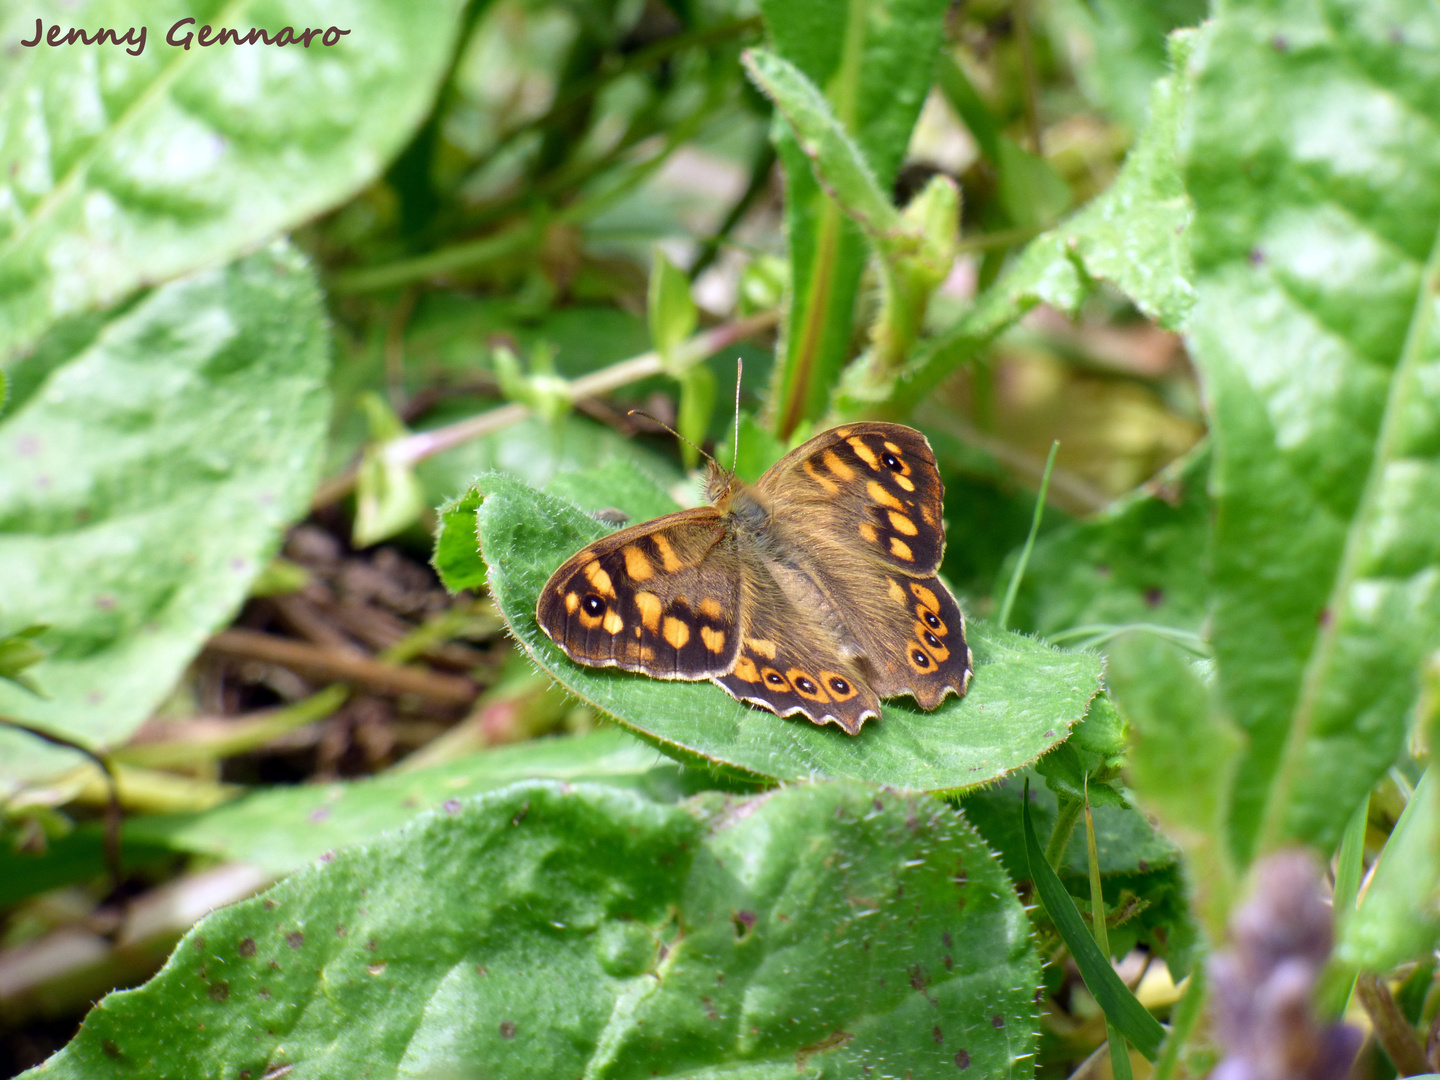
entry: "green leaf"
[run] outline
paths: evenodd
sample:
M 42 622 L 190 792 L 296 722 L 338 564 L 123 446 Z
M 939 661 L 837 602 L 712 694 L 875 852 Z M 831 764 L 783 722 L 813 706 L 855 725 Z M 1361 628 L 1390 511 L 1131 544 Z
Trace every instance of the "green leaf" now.
M 41 625 L 32 625 L 0 638 L 0 679 L 7 680 L 36 695 L 44 696 L 43 688 L 27 673 L 27 670 L 46 658 L 47 652 L 35 643 L 35 639 L 44 634 L 48 627 Z
M 775 51 L 816 86 L 824 88 L 832 113 L 859 150 L 882 191 L 892 185 L 928 89 L 941 38 L 944 0 L 765 0 L 760 3 Z M 771 405 L 774 431 L 786 439 L 802 420 L 819 418 L 827 406 L 830 392 L 850 354 L 853 314 L 868 251 L 861 233 L 816 183 L 809 159 L 786 127 L 777 124 L 774 136 L 787 184 L 785 221 L 791 271 L 788 314 Z
M 751 775 L 787 780 L 811 777 L 847 777 L 914 790 L 959 790 L 988 782 L 1032 760 L 1064 739 L 1069 727 L 1083 715 L 1098 686 L 1099 660 L 1093 656 L 1059 653 L 1035 641 L 972 620 L 966 630 L 978 667 L 968 695 L 926 714 L 907 701 L 886 702 L 880 723 L 868 725 L 857 738 L 740 704 L 715 684 L 662 681 L 618 670 L 581 667 L 567 659 L 534 621 L 539 590 L 564 559 L 608 530 L 573 504 L 495 474 L 477 481 L 483 500 L 478 516 L 481 546 L 488 564 L 491 591 L 514 634 L 535 661 L 572 692 L 671 754 L 707 759 Z M 599 488 L 599 478 L 586 478 L 593 501 L 625 504 Z
M 344 10 L 345 36 L 334 45 L 171 47 L 163 39 L 171 24 L 198 13 L 177 0 L 140 4 L 130 0 L 97 0 L 69 13 L 71 26 L 148 27 L 146 49 L 137 57 L 107 46 L 17 49 L 6 65 L 19 69 L 5 82 L 0 110 L 0 235 L 0 360 L 29 351 L 52 323 L 72 313 L 108 306 L 139 288 L 231 259 L 336 205 L 373 180 L 424 117 L 451 56 L 462 6 L 459 0 L 430 0 L 418 8 L 361 0 Z M 217 23 L 243 31 L 313 26 L 317 11 L 289 0 L 243 0 L 216 11 Z
M 1197 671 L 1198 665 L 1173 644 L 1148 633 L 1129 633 L 1116 640 L 1107 653 L 1107 677 L 1110 694 L 1133 734 L 1128 763 L 1128 779 L 1132 792 L 1146 809 L 1157 816 L 1166 832 L 1185 848 L 1211 933 L 1221 939 L 1235 874 L 1225 839 L 1225 818 L 1240 742 L 1232 727 L 1212 707 L 1210 690 Z
M 961 817 L 937 801 L 842 784 L 802 785 L 737 804 L 717 794 L 669 807 L 614 789 L 534 783 L 458 802 L 370 845 L 300 872 L 262 896 L 216 911 L 185 937 L 159 975 L 141 989 L 109 995 L 93 1010 L 70 1045 L 27 1077 L 261 1075 L 288 1067 L 314 1077 L 494 1075 L 508 1078 L 643 1075 L 766 1078 L 907 1071 L 916 1080 L 955 1076 L 958 1064 L 982 1077 L 1029 1076 L 1038 970 L 1022 909 L 1001 869 Z
M 687 468 L 694 468 L 699 464 L 700 454 L 698 447 L 704 442 L 716 404 L 717 384 L 714 373 L 705 364 L 698 364 L 684 371 L 679 378 L 681 392 L 676 421 L 678 431 L 688 442 L 681 442 L 681 456 Z
M 488 576 L 479 548 L 479 542 L 476 530 L 476 515 L 480 502 L 479 494 L 472 487 L 440 507 L 437 512 L 438 522 L 432 565 L 451 591 L 471 590 L 478 591 L 484 588 Z
M 1150 119 L 1111 187 L 1054 230 L 1035 238 L 1011 267 L 956 324 L 919 349 L 903 371 L 893 404 L 898 415 L 920 403 L 953 368 L 969 359 L 1033 307 L 1041 302 L 1074 314 L 1100 279 L 1111 281 L 1147 315 L 1172 329 L 1183 325 L 1193 302 L 1192 269 L 1186 233 L 1191 213 L 1176 155 L 1189 84 L 1175 76 L 1157 81 L 1152 95 Z M 1171 36 L 1172 63 L 1181 68 L 1188 57 L 1194 35 L 1182 32 Z
M 1200 629 L 1208 600 L 1203 558 L 1210 524 L 1211 504 L 1205 485 L 1212 458 L 1207 441 L 1142 486 L 1090 518 L 1069 523 L 1037 539 L 1016 602 L 1012 620 L 1016 626 L 1048 638 L 1062 631 L 1091 629 L 1095 637 L 1128 624 L 1154 624 L 1194 632 Z M 1066 635 L 1067 645 L 1080 638 Z
M 328 344 L 318 290 L 307 264 L 289 248 L 278 246 L 240 262 L 162 287 L 111 320 L 79 351 L 59 356 L 44 348 L 16 368 L 16 382 L 30 387 L 0 425 L 7 462 L 0 474 L 0 590 L 7 619 L 51 627 L 38 641 L 50 655 L 27 670 L 51 697 L 44 699 L 0 683 L 0 710 L 94 746 L 114 745 L 130 734 L 167 693 L 208 635 L 229 620 L 274 552 L 284 526 L 304 512 L 314 483 L 327 421 Z M 73 763 L 70 755 L 0 732 L 0 787 Z
M 780 56 L 762 49 L 752 49 L 745 52 L 743 60 L 752 80 L 775 103 L 805 155 L 811 159 L 816 178 L 839 206 L 873 238 L 882 238 L 901 230 L 900 214 L 880 186 L 862 152 L 842 126 L 823 94 L 798 68 Z
M 1299 840 L 1331 853 L 1352 808 L 1397 756 L 1416 694 L 1418 661 L 1440 638 L 1440 356 L 1440 139 L 1434 122 L 1440 72 L 1426 43 L 1440 33 L 1440 9 L 1425 0 L 1340 0 L 1325 7 L 1224 4 L 1193 58 L 1185 178 L 1196 208 L 1192 235 L 1198 300 L 1190 321 L 1190 345 L 1207 385 L 1214 445 L 1213 640 L 1223 704 L 1247 739 L 1234 789 L 1230 829 L 1239 858 Z
M 676 347 L 693 333 L 697 318 L 697 309 L 690 292 L 690 283 L 687 275 L 673 264 L 658 247 L 654 250 L 648 293 L 647 314 L 652 347 L 668 361 Z
M 1427 768 L 1384 846 L 1360 908 L 1337 915 L 1339 934 L 1335 957 L 1337 965 L 1348 970 L 1383 973 L 1402 963 L 1430 955 L 1440 937 L 1440 915 L 1436 909 L 1436 897 L 1440 887 L 1440 788 L 1433 767 Z
M 1072 900 L 1058 877 L 1046 861 L 1032 829 L 1028 797 L 1022 800 L 1022 825 L 1030 875 L 1040 899 L 1074 959 L 1089 990 L 1103 1010 L 1108 1021 L 1150 1061 L 1155 1061 L 1165 1033 L 1163 1028 L 1135 997 L 1120 979 L 1086 927 Z

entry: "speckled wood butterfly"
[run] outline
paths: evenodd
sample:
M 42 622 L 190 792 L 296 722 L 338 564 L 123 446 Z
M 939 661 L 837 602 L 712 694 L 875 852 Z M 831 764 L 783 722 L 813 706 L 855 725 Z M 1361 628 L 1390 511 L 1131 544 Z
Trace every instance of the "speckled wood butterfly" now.
M 879 718 L 879 699 L 909 693 L 925 710 L 936 708 L 949 693 L 965 694 L 974 667 L 959 606 L 936 575 L 944 550 L 943 485 L 924 435 L 903 425 L 867 422 L 834 427 L 790 452 L 751 487 L 712 463 L 705 490 L 712 505 L 679 511 L 614 533 L 578 551 L 551 576 L 537 602 L 537 622 L 573 661 L 593 667 L 616 666 L 666 680 L 713 680 L 735 697 L 785 716 L 800 714 L 818 725 L 835 723 L 854 736 L 868 718 Z

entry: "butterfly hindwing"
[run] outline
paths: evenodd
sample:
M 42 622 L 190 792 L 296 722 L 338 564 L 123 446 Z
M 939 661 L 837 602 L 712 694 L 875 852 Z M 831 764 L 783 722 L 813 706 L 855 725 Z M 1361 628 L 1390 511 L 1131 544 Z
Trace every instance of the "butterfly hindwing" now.
M 710 506 L 673 514 L 617 532 L 582 549 L 551 576 L 537 604 L 537 619 L 541 627 L 572 660 L 592 667 L 614 666 L 663 679 L 702 680 L 726 672 L 733 666 L 738 649 L 737 612 L 740 589 L 738 562 L 729 556 L 733 538 L 727 536 L 718 512 Z
M 859 667 L 836 650 L 818 621 L 817 613 L 804 611 L 792 604 L 771 576 L 772 570 L 756 558 L 745 559 L 745 579 L 751 587 L 742 611 L 744 620 L 740 648 L 732 670 L 714 680 L 740 701 L 760 706 L 785 717 L 798 714 L 819 725 L 835 723 L 854 736 L 866 719 L 879 717 L 879 698 Z
M 790 453 L 760 479 L 756 491 L 773 503 L 777 517 L 790 518 L 816 537 L 845 550 L 852 560 L 858 555 L 916 576 L 934 575 L 944 553 L 943 488 L 931 449 L 921 433 L 899 424 L 859 422 L 825 431 Z
M 883 601 L 867 595 L 862 606 L 868 617 L 846 622 L 874 670 L 871 675 L 876 692 L 883 698 L 909 693 L 924 710 L 935 709 L 950 692 L 964 697 L 973 671 L 973 658 L 965 638 L 964 616 L 953 596 L 938 578 L 915 579 L 889 574 L 875 583 L 885 591 Z

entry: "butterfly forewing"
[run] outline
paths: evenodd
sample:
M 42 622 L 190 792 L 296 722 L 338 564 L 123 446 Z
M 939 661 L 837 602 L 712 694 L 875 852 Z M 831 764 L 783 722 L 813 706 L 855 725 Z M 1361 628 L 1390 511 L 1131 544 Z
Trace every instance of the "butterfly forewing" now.
M 729 671 L 739 650 L 736 618 L 740 585 L 737 560 L 724 556 L 734 539 L 726 533 L 719 513 L 711 506 L 673 514 L 617 532 L 582 549 L 551 576 L 536 607 L 540 627 L 575 661 L 590 666 L 615 666 L 664 679 L 701 680 Z
M 939 567 L 944 550 L 943 489 L 930 446 L 919 432 L 901 425 L 869 422 L 841 426 L 820 434 L 787 455 L 759 480 L 756 491 L 774 506 L 775 512 L 804 522 L 809 534 L 847 552 L 851 561 L 863 554 L 910 575 L 929 576 Z
M 804 444 L 776 466 L 775 487 L 784 489 L 784 498 L 773 498 L 772 523 L 782 546 L 795 546 L 803 535 L 810 555 L 805 564 L 865 661 L 869 681 L 880 698 L 911 693 L 923 709 L 933 709 L 950 693 L 965 694 L 973 665 L 959 605 L 935 575 L 944 553 L 943 487 L 932 451 L 922 434 L 905 426 L 880 423 L 857 423 L 830 430 Z

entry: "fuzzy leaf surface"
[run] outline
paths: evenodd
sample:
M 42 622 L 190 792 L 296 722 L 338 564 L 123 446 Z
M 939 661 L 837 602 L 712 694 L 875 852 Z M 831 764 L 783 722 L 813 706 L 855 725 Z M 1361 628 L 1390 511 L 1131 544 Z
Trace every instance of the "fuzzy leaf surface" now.
M 0 592 L 7 619 L 49 626 L 36 641 L 49 655 L 26 671 L 50 696 L 42 698 L 0 682 L 0 710 L 92 746 L 119 743 L 151 713 L 209 634 L 229 620 L 276 549 L 284 526 L 303 513 L 315 480 L 329 411 L 329 348 L 318 288 L 308 265 L 290 248 L 278 246 L 219 270 L 207 271 L 156 290 L 126 312 L 104 319 L 78 348 L 60 335 L 15 368 L 16 399 L 0 424 Z M 0 786 L 77 762 L 76 756 L 0 731 Z
M 712 794 L 675 807 L 615 789 L 532 782 L 471 799 L 294 875 L 262 896 L 222 909 L 194 927 L 150 984 L 103 999 L 68 1046 L 28 1078 L 273 1076 L 289 1069 L 314 1078 L 483 1075 L 525 1078 L 862 1076 L 884 1073 L 949 1079 L 962 1061 L 979 1076 L 1030 1076 L 1037 968 L 1026 917 L 1001 868 L 962 817 L 936 799 L 899 796 L 852 784 L 801 785 L 740 803 Z
M 398 7 L 380 0 L 356 0 L 331 13 L 291 0 L 242 0 L 238 3 L 118 0 L 95 0 L 66 8 L 62 28 L 147 27 L 146 45 L 138 57 L 112 45 L 18 48 L 7 38 L 7 65 L 16 68 L 0 91 L 0 349 L 0 362 L 29 350 L 52 322 L 71 314 L 106 307 L 146 284 L 159 283 L 246 252 L 347 198 L 373 179 L 423 118 L 449 60 L 463 5 L 457 0 L 427 0 L 417 7 Z M 175 40 L 207 23 L 247 34 L 254 26 L 278 36 L 284 27 L 327 29 L 333 19 L 350 32 L 328 47 L 316 36 L 307 45 L 167 46 L 165 32 L 184 17 Z M 28 39 L 39 16 L 50 26 L 55 12 L 38 3 L 29 17 Z
M 1198 300 L 1190 321 L 1190 344 L 1208 389 L 1214 445 L 1213 638 L 1222 703 L 1247 738 L 1230 811 L 1231 842 L 1241 858 L 1296 840 L 1331 852 L 1353 807 L 1396 757 L 1417 690 L 1416 665 L 1440 638 L 1440 188 L 1440 70 L 1432 44 L 1440 38 L 1440 8 L 1426 0 L 1332 0 L 1315 4 L 1222 3 L 1193 54 L 1184 177 L 1195 207 L 1192 240 Z

